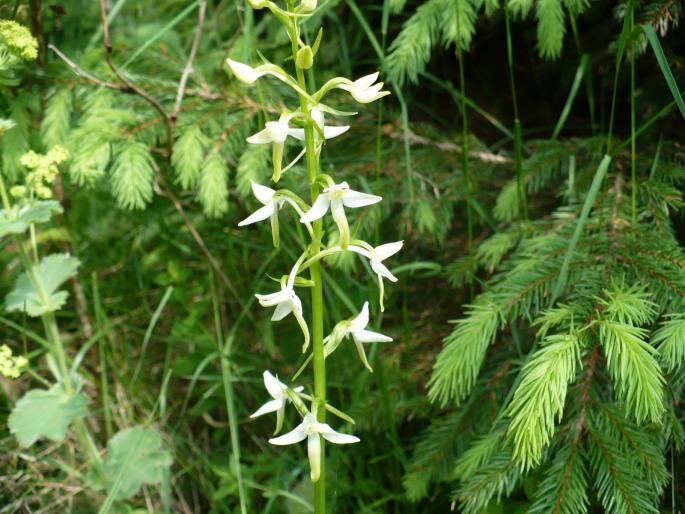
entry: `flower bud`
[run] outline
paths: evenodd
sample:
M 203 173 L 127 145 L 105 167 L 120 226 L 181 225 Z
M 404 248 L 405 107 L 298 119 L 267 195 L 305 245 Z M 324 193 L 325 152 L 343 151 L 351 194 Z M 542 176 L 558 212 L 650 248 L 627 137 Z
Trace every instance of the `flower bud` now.
M 258 10 L 262 9 L 267 6 L 268 1 L 266 0 L 247 0 L 247 2 L 253 9 Z
M 309 69 L 313 64 L 313 52 L 310 46 L 307 45 L 299 49 L 296 56 L 296 66 L 301 69 Z
M 317 6 L 317 0 L 302 0 L 301 4 L 300 5 L 300 11 L 306 13 L 308 13 L 314 10 Z

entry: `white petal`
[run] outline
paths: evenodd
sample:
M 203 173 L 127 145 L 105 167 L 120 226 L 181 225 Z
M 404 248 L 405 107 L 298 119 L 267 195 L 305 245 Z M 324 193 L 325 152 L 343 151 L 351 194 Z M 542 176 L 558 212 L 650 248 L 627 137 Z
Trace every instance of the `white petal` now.
M 320 477 L 321 459 L 321 446 L 320 437 L 318 433 L 309 434 L 307 444 L 309 463 L 310 461 L 310 477 L 313 482 L 317 482 Z
M 352 334 L 354 339 L 359 342 L 363 343 L 386 342 L 391 342 L 394 340 L 392 338 L 376 332 L 365 330 L 358 331 L 354 331 Z
M 331 139 L 336 137 L 348 131 L 351 126 L 325 126 L 323 130 L 325 139 Z
M 282 383 L 272 374 L 268 370 L 263 372 L 263 378 L 265 387 L 271 396 L 275 399 L 282 399 L 284 390 L 286 386 Z
M 255 144 L 267 144 L 273 142 L 273 140 L 268 130 L 264 129 L 251 136 L 246 139 L 248 143 Z
M 403 246 L 403 241 L 396 242 L 385 244 L 379 246 L 374 249 L 374 253 L 380 260 L 384 260 L 400 251 Z
M 285 445 L 294 444 L 303 441 L 307 436 L 305 427 L 305 423 L 302 423 L 290 432 L 281 436 L 274 438 L 269 439 L 269 443 L 276 445 Z
M 380 260 L 375 259 L 371 259 L 370 263 L 373 271 L 377 273 L 379 277 L 386 278 L 392 282 L 397 282 L 398 280 Z
M 334 430 L 327 424 L 319 424 L 319 430 L 321 434 L 326 440 L 336 444 L 349 444 L 358 442 L 361 440 L 357 437 L 352 435 L 339 433 Z
M 284 404 L 284 400 L 271 400 L 263 405 L 254 413 L 249 418 L 255 418 L 265 414 L 278 411 Z
M 317 198 L 314 204 L 299 220 L 303 223 L 310 223 L 316 220 L 321 218 L 325 215 L 329 208 L 330 202 L 327 194 L 320 194 Z
M 259 184 L 254 181 L 251 181 L 251 185 L 252 191 L 254 195 L 261 203 L 265 205 L 271 202 L 276 191 L 268 187 Z
M 343 204 L 347 207 L 352 208 L 357 208 L 366 206 L 374 204 L 380 202 L 382 199 L 382 197 L 374 195 L 364 193 L 352 190 L 348 190 L 343 194 L 342 199 Z
M 302 386 L 296 386 L 298 387 L 294 387 L 293 390 L 294 392 L 299 393 L 303 391 L 304 389 L 304 387 Z
M 304 129 L 300 128 L 290 128 L 287 134 L 299 140 L 302 141 L 305 139 Z
M 285 317 L 292 312 L 292 308 L 293 306 L 291 302 L 287 301 L 277 305 L 271 318 L 272 321 L 280 321 Z
M 272 141 L 280 144 L 284 143 L 288 135 L 289 127 L 287 122 L 277 121 L 270 121 L 265 124 L 266 127 L 265 130 L 269 135 Z
M 273 215 L 275 211 L 275 207 L 271 202 L 256 211 L 238 224 L 238 226 L 244 226 L 252 224 L 266 219 Z
M 361 247 L 353 245 L 352 245 L 348 247 L 348 250 L 363 256 L 369 259 L 373 258 L 372 257 L 371 253 L 367 250 Z
M 280 291 L 264 295 L 260 294 L 255 294 L 255 296 L 258 300 L 261 306 L 265 307 L 269 307 L 274 306 L 283 302 L 288 299 L 288 292 Z
M 369 319 L 369 301 L 365 302 L 361 311 L 351 322 L 352 324 L 352 332 L 362 330 L 368 325 Z
M 376 72 L 371 74 L 364 76 L 354 81 L 354 86 L 361 88 L 367 88 L 371 86 L 378 78 L 380 72 Z

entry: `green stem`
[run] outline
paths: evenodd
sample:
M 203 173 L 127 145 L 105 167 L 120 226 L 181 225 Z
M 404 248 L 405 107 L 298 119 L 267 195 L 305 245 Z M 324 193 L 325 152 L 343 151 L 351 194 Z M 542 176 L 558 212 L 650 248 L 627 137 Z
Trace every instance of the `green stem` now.
M 310 266 L 310 278 L 313 284 L 311 290 L 312 312 L 312 345 L 314 380 L 314 390 L 313 409 L 316 413 L 318 421 L 325 422 L 326 412 L 326 373 L 323 343 L 323 286 L 319 260 Z M 319 193 L 317 182 L 318 170 L 318 159 L 316 148 L 315 131 L 312 123 L 308 121 L 304 127 L 307 171 L 310 188 L 311 201 L 313 206 Z M 315 496 L 314 500 L 315 514 L 325 514 L 326 510 L 325 441 L 321 437 L 321 461 L 320 476 L 315 485 Z M 320 252 L 323 231 L 322 220 L 318 220 L 313 223 L 313 235 L 309 253 L 313 256 Z M 296 59 L 298 48 L 298 28 L 294 21 L 289 25 L 288 30 L 292 45 L 293 59 Z M 299 86 L 305 93 L 307 89 L 306 77 L 303 70 L 296 66 L 296 72 Z M 300 106 L 304 114 L 310 110 L 308 97 L 300 93 Z
M 513 65 L 513 47 L 508 9 L 505 7 L 504 11 L 505 15 L 505 21 L 507 45 L 507 54 L 510 85 L 514 115 L 514 132 L 515 154 L 515 171 L 517 183 L 517 188 L 519 211 L 521 217 L 524 221 L 528 222 L 528 215 L 527 200 L 523 176 L 522 161 L 523 148 L 522 137 L 522 133 L 518 107 Z
M 465 185 L 467 228 L 467 251 L 471 253 L 473 241 L 473 225 L 471 203 L 471 179 L 469 169 L 468 154 L 469 150 L 468 139 L 468 118 L 465 104 L 462 100 L 461 110 L 462 122 L 462 162 L 464 185 Z M 460 86 L 460 90 L 462 99 L 466 97 L 465 88 L 465 76 L 462 51 L 460 45 L 461 44 L 457 44 L 456 51 L 459 68 Z

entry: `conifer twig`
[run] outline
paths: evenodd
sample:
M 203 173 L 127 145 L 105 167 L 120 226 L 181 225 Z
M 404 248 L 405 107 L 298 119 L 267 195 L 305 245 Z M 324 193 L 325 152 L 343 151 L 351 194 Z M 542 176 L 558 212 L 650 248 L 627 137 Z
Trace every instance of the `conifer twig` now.
M 115 64 L 112 58 L 112 46 L 109 35 L 107 16 L 104 0 L 99 0 L 99 2 L 103 32 L 103 42 L 105 49 L 105 55 L 108 65 L 114 74 L 124 86 L 122 90 L 128 90 L 139 96 L 145 100 L 155 108 L 161 115 L 165 123 L 167 134 L 167 145 L 168 157 L 171 157 L 173 146 L 173 123 L 171 118 L 159 101 L 144 90 L 136 85 L 124 76 Z
M 206 0 L 200 0 L 198 10 L 198 20 L 195 31 L 194 37 L 189 56 L 181 76 L 179 83 L 176 99 L 173 110 L 170 115 L 171 121 L 175 122 L 179 114 L 187 82 L 190 75 L 193 71 L 193 63 L 195 59 L 201 38 L 205 19 L 206 7 Z
M 95 76 L 79 67 L 76 63 L 69 58 L 55 46 L 49 43 L 48 48 L 54 52 L 61 60 L 65 62 L 74 73 L 76 75 L 88 81 L 105 88 L 113 89 L 125 92 L 130 92 L 125 90 L 123 86 L 115 83 L 103 81 Z

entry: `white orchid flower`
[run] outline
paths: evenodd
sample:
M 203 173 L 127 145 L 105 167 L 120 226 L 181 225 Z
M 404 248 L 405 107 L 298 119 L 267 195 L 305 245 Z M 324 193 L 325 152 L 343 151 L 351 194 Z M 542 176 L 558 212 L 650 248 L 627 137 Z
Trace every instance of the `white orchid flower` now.
M 262 307 L 276 307 L 271 318 L 272 322 L 281 320 L 291 313 L 296 319 L 303 333 L 304 337 L 303 352 L 306 351 L 309 344 L 310 336 L 307 324 L 303 316 L 303 310 L 301 301 L 294 291 L 295 278 L 299 267 L 302 261 L 302 256 L 295 265 L 288 276 L 287 280 L 281 282 L 281 290 L 274 293 L 264 295 L 260 294 L 255 295 Z
M 327 424 L 318 422 L 312 413 L 307 413 L 300 424 L 290 432 L 279 437 L 269 439 L 269 443 L 276 445 L 286 445 L 295 444 L 307 439 L 308 453 L 310 465 L 310 475 L 312 482 L 317 482 L 320 476 L 321 464 L 321 437 L 330 442 L 336 444 L 349 444 L 361 441 L 358 437 L 352 435 L 340 433 L 334 430 Z
M 383 302 L 384 294 L 384 288 L 383 279 L 385 278 L 395 283 L 398 280 L 383 263 L 382 261 L 390 257 L 400 251 L 403 246 L 403 241 L 399 241 L 392 243 L 384 244 L 377 247 L 368 249 L 357 245 L 350 245 L 349 250 L 368 258 L 372 269 L 377 275 L 379 284 L 380 294 L 380 303 L 381 311 L 385 311 Z
M 271 75 L 285 82 L 289 82 L 289 79 L 286 73 L 278 66 L 271 64 L 264 64 L 254 68 L 250 66 L 228 58 L 227 63 L 237 79 L 246 84 L 252 84 L 261 77 L 267 75 Z
M 349 130 L 350 126 L 326 126 L 324 123 L 324 114 L 319 108 L 313 108 L 310 112 L 311 117 L 321 130 L 326 140 L 338 137 Z M 290 130 L 289 135 L 299 140 L 304 141 L 305 137 L 304 129 L 298 128 Z
M 247 142 L 251 144 L 272 144 L 273 181 L 277 183 L 280 179 L 282 171 L 282 161 L 285 143 L 288 135 L 293 135 L 291 132 L 297 129 L 290 129 L 289 122 L 295 114 L 290 113 L 281 115 L 278 121 L 270 121 L 265 123 L 265 128 L 259 132 L 247 138 Z
M 251 181 L 252 191 L 257 200 L 264 205 L 258 209 L 245 219 L 238 223 L 238 226 L 246 226 L 269 218 L 271 223 L 272 237 L 274 246 L 278 247 L 280 239 L 279 234 L 279 227 L 278 212 L 282 207 L 286 203 L 290 204 L 300 215 L 302 211 L 295 201 L 284 195 L 277 195 L 278 192 L 270 188 Z
M 339 323 L 333 333 L 324 339 L 324 356 L 327 357 L 334 351 L 343 339 L 351 335 L 357 349 L 360 358 L 365 367 L 372 372 L 374 372 L 368 362 L 363 345 L 364 344 L 379 342 L 393 342 L 392 338 L 376 332 L 366 330 L 369 320 L 369 303 L 365 302 L 361 311 L 358 315 L 350 320 Z
M 346 217 L 344 207 L 353 208 L 358 208 L 374 204 L 381 201 L 382 197 L 351 190 L 346 181 L 339 184 L 334 184 L 327 188 L 318 196 L 313 206 L 299 219 L 303 223 L 310 223 L 323 217 L 330 209 L 333 218 L 340 232 L 340 245 L 344 250 L 347 246 L 350 238 L 349 227 Z
M 277 422 L 274 434 L 277 434 L 281 430 L 283 423 L 285 408 L 286 404 L 291 400 L 287 393 L 289 388 L 268 371 L 264 371 L 263 378 L 265 387 L 270 395 L 273 399 L 267 402 L 249 417 L 252 419 L 273 412 L 277 412 Z M 305 389 L 301 386 L 292 388 L 293 393 L 299 393 Z

